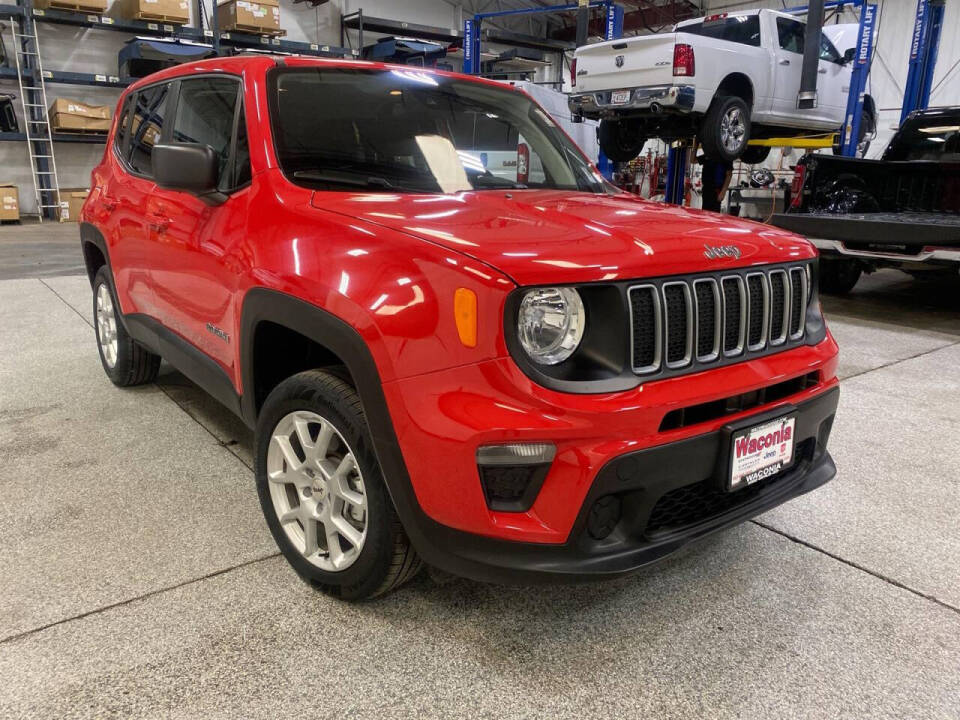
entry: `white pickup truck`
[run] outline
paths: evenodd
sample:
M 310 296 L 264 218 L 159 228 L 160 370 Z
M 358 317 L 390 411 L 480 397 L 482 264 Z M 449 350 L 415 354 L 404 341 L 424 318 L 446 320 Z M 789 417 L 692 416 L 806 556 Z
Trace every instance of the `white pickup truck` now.
M 816 108 L 797 109 L 806 23 L 791 15 L 766 9 L 713 15 L 677 24 L 672 32 L 630 37 L 577 48 L 571 68 L 572 93 L 569 100 L 571 111 L 580 116 L 600 120 L 600 146 L 610 160 L 625 161 L 636 156 L 651 136 L 669 140 L 697 136 L 708 158 L 762 162 L 770 148 L 747 145 L 750 138 L 793 136 L 806 132 L 837 132 L 844 123 L 854 48 L 838 51 L 829 37 L 856 38 L 856 32 L 839 32 L 847 26 L 825 26 L 821 41 Z M 875 105 L 870 97 L 865 98 L 861 133 L 875 129 Z

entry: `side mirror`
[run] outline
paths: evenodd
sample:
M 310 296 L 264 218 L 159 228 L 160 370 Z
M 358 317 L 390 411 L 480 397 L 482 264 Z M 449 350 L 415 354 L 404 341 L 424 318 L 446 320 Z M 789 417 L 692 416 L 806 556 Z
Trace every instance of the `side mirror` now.
M 218 190 L 219 178 L 219 159 L 213 149 L 207 145 L 198 143 L 173 142 L 154 145 L 152 152 L 152 167 L 154 180 L 159 187 L 193 194 L 209 205 L 216 205 L 225 201 L 226 196 Z
M 842 64 L 845 65 L 850 64 L 854 59 L 856 55 L 856 48 L 848 48 L 844 53 L 842 57 Z

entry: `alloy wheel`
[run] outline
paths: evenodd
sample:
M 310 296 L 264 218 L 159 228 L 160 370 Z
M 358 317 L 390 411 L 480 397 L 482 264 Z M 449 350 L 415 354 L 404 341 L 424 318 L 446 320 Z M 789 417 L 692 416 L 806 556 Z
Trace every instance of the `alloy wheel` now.
M 288 414 L 279 421 L 272 432 L 267 452 L 267 474 L 272 502 L 280 524 L 293 545 L 307 561 L 327 572 L 344 571 L 358 559 L 367 536 L 367 500 L 362 475 L 353 452 L 342 435 L 329 420 L 312 411 L 299 410 Z
M 722 144 L 728 153 L 735 154 L 740 150 L 743 144 L 746 128 L 741 108 L 735 107 L 731 107 L 724 115 L 721 121 L 721 126 L 720 131 Z
M 111 369 L 116 365 L 118 349 L 117 328 L 117 323 L 112 296 L 106 284 L 102 283 L 97 287 L 96 306 L 96 319 L 99 341 L 105 363 Z

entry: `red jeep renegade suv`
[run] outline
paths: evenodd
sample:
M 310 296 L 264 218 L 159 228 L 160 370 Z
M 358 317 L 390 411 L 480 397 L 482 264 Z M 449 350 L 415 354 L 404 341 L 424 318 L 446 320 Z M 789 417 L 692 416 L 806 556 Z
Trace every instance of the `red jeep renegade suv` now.
M 836 471 L 826 447 L 838 399 L 837 348 L 818 308 L 816 252 L 806 240 L 771 227 L 641 200 L 610 187 L 548 115 L 526 95 L 496 82 L 376 63 L 261 57 L 209 60 L 164 71 L 132 85 L 121 99 L 111 136 L 82 214 L 82 245 L 94 295 L 97 340 L 104 370 L 120 387 L 152 381 L 163 357 L 255 428 L 256 481 L 266 521 L 284 555 L 300 575 L 341 598 L 370 598 L 412 578 L 424 561 L 447 571 L 484 580 L 591 578 L 620 574 L 663 557 L 699 536 L 733 525 L 827 482 Z

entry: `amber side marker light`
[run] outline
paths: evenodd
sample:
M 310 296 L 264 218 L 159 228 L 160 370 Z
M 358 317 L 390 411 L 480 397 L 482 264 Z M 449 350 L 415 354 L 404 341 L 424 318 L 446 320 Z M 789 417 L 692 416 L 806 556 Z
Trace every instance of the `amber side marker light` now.
M 459 288 L 455 291 L 454 302 L 454 314 L 460 340 L 465 347 L 476 347 L 477 341 L 477 297 L 474 291 L 466 288 Z

